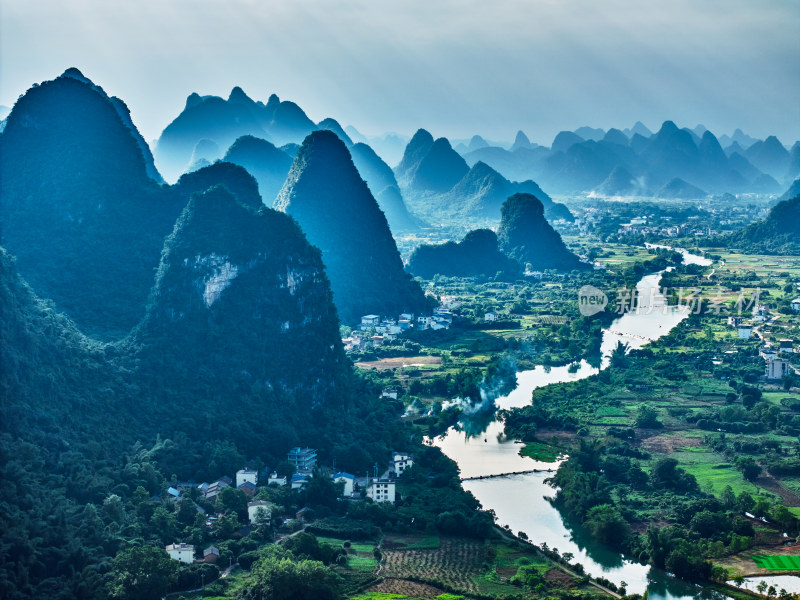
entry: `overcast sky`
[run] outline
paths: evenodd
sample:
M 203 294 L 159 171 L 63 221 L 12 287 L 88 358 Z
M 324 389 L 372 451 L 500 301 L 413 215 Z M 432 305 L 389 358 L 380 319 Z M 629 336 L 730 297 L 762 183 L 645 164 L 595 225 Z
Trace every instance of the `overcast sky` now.
M 298 103 L 315 122 L 329 116 L 371 135 L 393 130 L 406 134 L 424 126 L 436 136 L 467 137 L 473 134 L 509 141 L 520 128 L 534 141 L 549 144 L 556 132 L 584 125 L 625 128 L 640 120 L 654 130 L 667 118 L 689 128 L 702 123 L 717 134 L 730 133 L 737 127 L 759 138 L 775 133 L 787 145 L 800 138 L 800 3 L 796 0 L 141 0 L 0 0 L 0 103 L 9 106 L 33 83 L 53 78 L 71 66 L 126 102 L 146 139 L 151 140 L 180 112 L 189 93 L 226 95 L 237 84 L 253 98 L 265 101 L 272 92 Z

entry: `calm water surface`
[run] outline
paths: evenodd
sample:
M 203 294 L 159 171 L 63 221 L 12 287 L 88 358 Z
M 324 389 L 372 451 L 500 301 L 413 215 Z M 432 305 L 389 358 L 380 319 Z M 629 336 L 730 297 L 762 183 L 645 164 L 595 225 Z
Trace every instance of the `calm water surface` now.
M 571 552 L 591 575 L 604 577 L 618 584 L 623 581 L 628 583 L 628 593 L 642 593 L 647 590 L 651 599 L 678 599 L 708 596 L 700 587 L 682 581 L 659 570 L 624 559 L 617 553 L 592 541 L 586 534 L 570 524 L 549 501 L 556 491 L 544 481 L 551 473 L 539 472 L 480 480 L 464 481 L 463 487 L 472 492 L 485 508 L 494 510 L 499 524 L 509 526 L 513 532 L 524 531 L 534 544 L 544 543 L 562 553 Z M 483 423 L 473 419 L 449 430 L 432 442 L 458 464 L 464 477 L 554 468 L 558 465 L 536 461 L 519 455 L 520 444 L 505 438 L 501 421 L 488 419 Z M 609 353 L 620 341 L 636 349 L 666 334 L 686 317 L 686 310 L 668 306 L 658 287 L 661 273 L 644 276 L 637 286 L 638 304 L 636 309 L 617 318 L 603 334 L 601 368 L 607 367 Z M 570 373 L 567 366 L 549 368 L 541 366 L 517 373 L 517 387 L 509 394 L 495 400 L 498 410 L 529 405 L 533 390 L 551 384 L 583 379 L 597 373 L 597 369 L 582 360 L 576 372 Z M 709 265 L 710 260 L 680 250 L 686 264 Z

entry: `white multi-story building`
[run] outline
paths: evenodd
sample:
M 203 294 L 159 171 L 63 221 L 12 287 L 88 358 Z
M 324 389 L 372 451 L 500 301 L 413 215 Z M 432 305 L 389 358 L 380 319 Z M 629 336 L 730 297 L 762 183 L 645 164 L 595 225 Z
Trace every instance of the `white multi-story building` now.
M 766 361 L 765 377 L 769 380 L 778 380 L 791 372 L 790 364 L 786 361 L 778 359 L 771 359 Z
M 413 466 L 413 458 L 410 454 L 402 452 L 392 452 L 392 467 L 394 471 L 398 476 L 404 472 L 404 471 Z
M 194 561 L 194 546 L 189 544 L 182 543 L 178 544 L 171 544 L 166 546 L 166 551 L 172 559 L 185 563 L 192 564 Z
M 396 494 L 395 485 L 396 487 L 395 480 L 378 478 L 373 478 L 367 490 L 367 496 L 375 502 L 388 502 L 394 504 Z

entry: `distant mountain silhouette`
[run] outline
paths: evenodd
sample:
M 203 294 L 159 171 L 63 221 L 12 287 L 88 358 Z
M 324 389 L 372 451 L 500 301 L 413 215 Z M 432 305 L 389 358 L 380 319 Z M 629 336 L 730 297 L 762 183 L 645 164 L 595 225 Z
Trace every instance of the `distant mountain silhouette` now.
M 606 133 L 603 129 L 599 128 L 595 128 L 584 126 L 575 130 L 574 133 L 580 137 L 585 140 L 599 141 L 603 139 Z
M 672 179 L 661 187 L 654 195 L 658 198 L 666 198 L 671 199 L 675 198 L 684 199 L 700 199 L 707 196 L 706 192 L 677 177 Z
M 204 161 L 209 164 L 221 158 L 223 154 L 223 152 L 217 144 L 217 143 L 212 140 L 204 138 L 198 141 L 194 146 L 190 160 L 190 167 L 200 161 Z
M 516 135 L 515 140 L 510 150 L 513 151 L 520 149 L 529 149 L 533 147 L 528 137 L 520 130 Z M 469 148 L 472 150 L 475 148 Z
M 725 135 L 719 139 L 702 124 L 691 128 L 679 128 L 673 121 L 665 121 L 655 135 L 640 122 L 623 131 L 613 128 L 606 131 L 589 127 L 559 132 L 549 150 L 532 144 L 527 148 L 523 137 L 508 150 L 494 145 L 463 153 L 468 165 L 484 162 L 509 180 L 535 180 L 554 193 L 577 193 L 593 191 L 604 194 L 618 195 L 627 185 L 618 177 L 626 172 L 633 175 L 637 185 L 629 192 L 644 196 L 651 196 L 676 177 L 698 188 L 714 193 L 774 193 L 773 179 L 784 185 L 800 175 L 800 141 L 788 152 L 775 137 L 760 142 L 737 130 L 735 139 Z M 611 173 L 617 167 L 623 168 L 625 172 Z
M 554 153 L 563 152 L 567 152 L 572 145 L 583 143 L 586 139 L 571 131 L 560 131 L 555 137 L 551 145 L 551 151 Z
M 350 138 L 354 143 L 363 143 L 367 144 L 368 142 L 367 138 L 362 134 L 352 125 L 345 126 L 345 132 Z
M 337 121 L 331 118 L 326 118 L 318 123 L 317 127 L 322 130 L 328 130 L 334 132 L 345 144 L 350 149 L 353 145 L 353 141 Z
M 608 196 L 626 196 L 642 194 L 644 191 L 641 186 L 625 167 L 617 165 L 606 178 L 595 190 L 596 193 Z
M 438 274 L 459 277 L 482 276 L 494 276 L 500 273 L 502 278 L 515 278 L 521 275 L 520 264 L 509 258 L 499 250 L 497 236 L 493 231 L 486 229 L 479 229 L 468 232 L 461 242 L 448 242 L 443 244 L 419 246 L 412 254 L 409 260 L 408 269 L 413 274 L 426 279 L 431 279 Z
M 628 137 L 621 131 L 618 129 L 612 128 L 608 130 L 608 131 L 602 139 L 602 141 L 613 144 L 617 144 L 621 146 L 628 146 L 630 141 Z
M 652 131 L 649 130 L 641 121 L 637 121 L 632 128 L 623 130 L 623 133 L 631 139 L 632 139 L 634 135 L 638 135 L 646 139 L 652 136 Z
M 387 133 L 383 135 L 368 137 L 367 142 L 384 161 L 391 165 L 396 165 L 402 158 L 406 146 L 409 140 L 409 137 L 393 133 Z
M 436 212 L 447 215 L 458 214 L 471 220 L 496 220 L 499 216 L 501 207 L 507 198 L 515 193 L 524 192 L 533 194 L 542 199 L 546 211 L 554 206 L 552 199 L 533 181 L 512 182 L 483 162 L 477 162 L 468 172 L 450 191 L 433 201 Z
M 448 191 L 469 171 L 469 167 L 462 157 L 453 150 L 447 138 L 439 138 L 433 143 L 417 165 L 413 175 L 408 182 L 408 189 L 418 193 L 424 193 L 428 192 L 441 193 Z
M 482 148 L 488 147 L 489 143 L 485 139 L 478 135 L 474 135 L 471 139 L 467 147 L 469 151 L 473 151 Z
M 421 221 L 409 213 L 392 170 L 367 144 L 357 143 L 350 150 L 353 161 L 361 176 L 366 182 L 384 214 L 393 233 L 412 231 L 419 229 Z
M 745 150 L 758 140 L 748 135 L 743 133 L 741 129 L 737 128 L 732 136 L 722 135 L 719 138 L 721 144 L 725 149 L 732 144 L 736 144 L 744 150 Z
M 261 197 L 266 205 L 271 206 L 284 183 L 292 164 L 293 158 L 264 139 L 248 136 L 242 136 L 232 144 L 225 155 L 224 160 L 244 167 L 251 174 L 255 177 Z
M 430 150 L 434 142 L 433 136 L 427 131 L 423 129 L 418 129 L 406 146 L 401 161 L 394 170 L 398 181 L 404 187 L 408 187 L 414 176 L 421 162 Z
M 615 166 L 632 164 L 636 162 L 635 156 L 632 150 L 623 146 L 603 141 L 587 141 L 573 144 L 564 152 L 559 152 L 552 154 L 544 161 L 540 181 L 549 189 L 578 191 L 591 189 L 605 180 L 611 172 Z
M 514 152 L 495 146 L 491 146 L 466 153 L 464 157 L 468 164 L 472 166 L 478 162 L 484 162 L 511 180 L 519 181 L 538 178 L 541 170 L 540 164 L 550 153 L 548 149 L 540 146 L 528 148 L 517 148 Z
M 763 141 L 757 141 L 748 148 L 745 153 L 746 158 L 757 168 L 776 179 L 782 179 L 787 173 L 790 162 L 790 154 L 775 136 L 770 136 Z
M 281 101 L 273 93 L 266 104 L 252 100 L 237 86 L 231 92 L 227 100 L 214 96 L 200 96 L 195 93 L 188 97 L 184 110 L 163 131 L 157 143 L 155 152 L 157 163 L 167 177 L 174 179 L 181 173 L 189 162 L 192 151 L 199 140 L 205 139 L 211 140 L 221 148 L 228 148 L 237 138 L 247 135 L 266 139 L 277 145 L 300 141 L 317 127 L 296 104 L 286 101 Z
M 582 262 L 566 248 L 561 237 L 550 225 L 545 218 L 543 205 L 533 194 L 519 193 L 508 198 L 501 208 L 501 223 L 497 234 L 500 248 L 503 252 L 523 265 L 529 263 L 534 270 L 554 269 L 563 270 L 592 268 Z
M 275 208 L 287 213 L 296 219 L 311 243 L 320 248 L 340 316 L 346 322 L 351 322 L 364 314 L 395 315 L 405 311 L 418 312 L 425 309 L 426 302 L 421 289 L 403 270 L 401 259 L 384 215 L 356 168 L 343 142 L 330 131 L 315 131 L 305 139 L 296 157 L 287 179 L 275 202 Z

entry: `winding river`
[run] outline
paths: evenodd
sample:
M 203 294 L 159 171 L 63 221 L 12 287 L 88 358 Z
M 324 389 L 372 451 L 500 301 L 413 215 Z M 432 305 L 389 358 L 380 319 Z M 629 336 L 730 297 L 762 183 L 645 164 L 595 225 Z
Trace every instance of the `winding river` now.
M 549 501 L 555 494 L 555 490 L 545 482 L 547 471 L 479 480 L 463 481 L 464 488 L 472 492 L 485 508 L 494 510 L 499 524 L 509 526 L 513 532 L 525 532 L 531 542 L 538 544 L 544 543 L 562 553 L 571 552 L 574 556 L 573 562 L 581 562 L 589 575 L 604 577 L 615 583 L 626 582 L 628 593 L 648 593 L 650 599 L 685 599 L 708 595 L 700 587 L 684 582 L 657 569 L 624 559 L 617 553 L 598 544 L 568 521 Z M 494 420 L 479 422 L 467 419 L 432 442 L 457 463 L 464 478 L 555 467 L 553 463 L 538 462 L 518 454 L 521 445 L 505 438 L 502 421 Z M 642 277 L 637 285 L 638 307 L 614 320 L 609 328 L 603 332 L 601 369 L 608 366 L 610 352 L 621 341 L 636 349 L 666 334 L 688 315 L 685 309 L 669 307 L 659 289 L 662 271 Z M 498 410 L 529 405 L 533 390 L 551 384 L 583 379 L 597 373 L 597 369 L 582 361 L 574 373 L 566 366 L 549 368 L 538 366 L 534 369 L 517 373 L 517 386 L 512 392 L 495 400 Z M 684 264 L 710 265 L 712 261 L 676 248 L 684 257 Z

